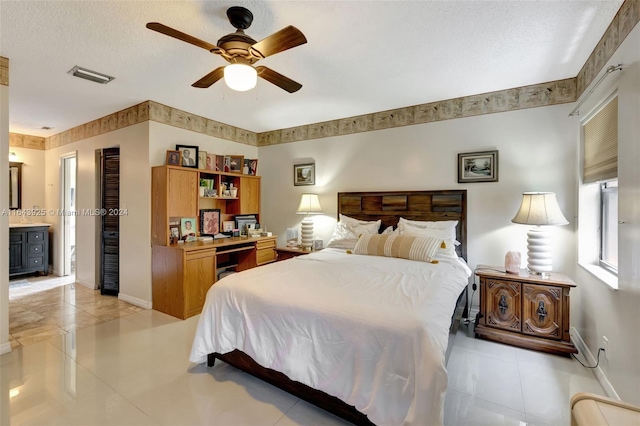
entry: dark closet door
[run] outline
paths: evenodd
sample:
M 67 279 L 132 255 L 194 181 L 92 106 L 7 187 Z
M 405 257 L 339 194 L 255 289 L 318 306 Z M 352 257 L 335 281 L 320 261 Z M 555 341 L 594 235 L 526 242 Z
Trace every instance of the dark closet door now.
M 101 258 L 102 262 L 101 269 L 101 294 L 118 295 L 119 291 L 119 217 L 118 212 L 120 204 L 119 201 L 119 175 L 120 157 L 119 148 L 103 149 L 102 158 L 102 171 L 101 175 L 102 191 L 102 210 L 107 212 L 101 216 Z

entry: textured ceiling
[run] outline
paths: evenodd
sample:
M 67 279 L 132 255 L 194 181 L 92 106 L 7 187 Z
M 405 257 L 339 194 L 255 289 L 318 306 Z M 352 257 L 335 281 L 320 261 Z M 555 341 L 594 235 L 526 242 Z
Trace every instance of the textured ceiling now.
M 251 131 L 260 132 L 571 77 L 575 77 L 622 4 L 622 0 L 598 1 L 268 1 L 0 1 L 0 55 L 10 58 L 10 132 L 49 136 L 148 99 Z M 212 43 L 234 30 L 226 19 L 226 8 L 237 4 L 253 11 L 255 21 L 246 32 L 257 41 L 288 25 L 294 25 L 306 35 L 308 43 L 259 62 L 303 84 L 302 90 L 292 95 L 261 79 L 256 89 L 243 93 L 231 91 L 221 81 L 208 89 L 191 88 L 191 84 L 216 67 L 227 64 L 223 59 L 196 47 L 146 29 L 146 22 L 157 21 Z M 75 64 L 117 77 L 109 85 L 98 85 L 66 74 Z M 55 128 L 46 132 L 40 129 L 42 125 Z

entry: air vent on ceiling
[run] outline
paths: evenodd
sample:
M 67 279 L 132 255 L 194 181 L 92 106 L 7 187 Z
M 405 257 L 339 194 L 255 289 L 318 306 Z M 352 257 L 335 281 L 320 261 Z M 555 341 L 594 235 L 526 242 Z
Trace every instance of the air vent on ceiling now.
M 74 76 L 102 84 L 106 84 L 115 79 L 114 77 L 101 73 L 84 68 L 78 66 L 74 66 L 68 73 L 72 74 Z

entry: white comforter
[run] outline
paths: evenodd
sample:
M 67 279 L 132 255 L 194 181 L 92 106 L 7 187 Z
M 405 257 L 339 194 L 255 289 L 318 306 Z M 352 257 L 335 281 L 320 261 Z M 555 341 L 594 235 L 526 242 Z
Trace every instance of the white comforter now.
M 203 363 L 210 352 L 226 353 L 239 348 L 261 365 L 282 372 L 291 379 L 328 393 L 354 406 L 377 425 L 441 425 L 447 379 L 445 357 L 449 327 L 456 300 L 466 285 L 471 272 L 465 264 L 456 258 L 438 257 L 438 264 L 383 257 L 345 254 L 344 250 L 326 249 L 311 254 L 253 269 L 226 277 L 210 288 L 199 322 L 190 357 L 191 362 Z

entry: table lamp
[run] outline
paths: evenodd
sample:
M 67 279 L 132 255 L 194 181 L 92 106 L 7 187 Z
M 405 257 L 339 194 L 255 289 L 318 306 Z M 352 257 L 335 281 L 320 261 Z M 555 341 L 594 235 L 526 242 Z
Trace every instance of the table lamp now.
M 541 275 L 542 278 L 549 278 L 552 269 L 551 250 L 551 241 L 549 233 L 545 227 L 552 225 L 565 225 L 569 223 L 562 213 L 558 205 L 556 198 L 556 194 L 552 192 L 524 192 L 520 209 L 512 220 L 513 223 L 535 225 L 527 234 L 528 264 L 527 266 L 530 273 L 536 275 Z
M 311 250 L 313 243 L 313 221 L 310 215 L 315 214 L 323 214 L 322 209 L 320 205 L 318 195 L 306 193 L 302 195 L 301 200 L 297 210 L 296 214 L 304 214 L 306 215 L 301 224 L 301 243 L 304 250 Z

